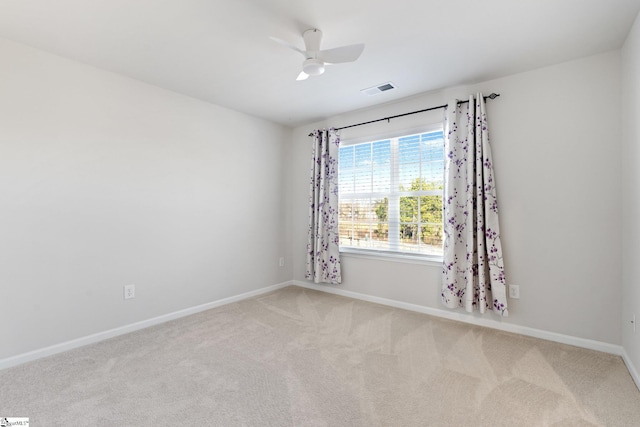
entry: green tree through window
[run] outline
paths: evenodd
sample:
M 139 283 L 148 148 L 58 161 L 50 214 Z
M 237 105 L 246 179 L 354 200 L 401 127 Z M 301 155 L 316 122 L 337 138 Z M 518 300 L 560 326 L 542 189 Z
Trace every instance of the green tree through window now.
M 442 224 L 443 212 L 442 196 L 408 196 L 400 197 L 400 240 L 408 244 L 419 237 L 425 245 L 442 246 Z M 388 212 L 389 200 L 386 196 L 382 201 L 376 202 L 375 211 L 378 221 L 376 232 L 379 236 L 388 237 Z M 443 186 L 439 183 L 428 183 L 422 178 L 416 178 L 406 191 L 417 192 L 424 190 L 442 190 Z M 404 188 L 400 185 L 400 191 L 405 192 Z

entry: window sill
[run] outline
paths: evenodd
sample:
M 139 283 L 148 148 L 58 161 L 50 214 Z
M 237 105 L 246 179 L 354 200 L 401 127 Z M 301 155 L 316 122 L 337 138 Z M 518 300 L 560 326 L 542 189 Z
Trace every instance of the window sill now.
M 371 250 L 356 249 L 350 248 L 340 248 L 340 255 L 351 258 L 368 259 L 379 261 L 426 265 L 440 267 L 442 266 L 443 260 L 442 256 L 414 255 Z

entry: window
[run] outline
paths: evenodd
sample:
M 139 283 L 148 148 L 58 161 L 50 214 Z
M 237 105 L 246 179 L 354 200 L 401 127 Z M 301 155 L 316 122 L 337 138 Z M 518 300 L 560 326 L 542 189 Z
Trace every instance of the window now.
M 341 146 L 339 154 L 339 231 L 341 248 L 361 249 L 372 251 L 434 256 L 442 256 L 443 225 L 442 220 L 442 200 L 444 179 L 443 134 L 442 127 L 430 131 L 374 141 Z

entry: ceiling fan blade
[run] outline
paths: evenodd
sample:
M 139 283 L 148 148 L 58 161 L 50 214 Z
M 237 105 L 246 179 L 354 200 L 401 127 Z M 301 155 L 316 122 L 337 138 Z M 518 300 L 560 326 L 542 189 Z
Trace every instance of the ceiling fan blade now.
M 270 36 L 269 38 L 273 41 L 281 45 L 291 49 L 300 53 L 306 57 L 306 52 L 300 49 L 294 45 L 284 40 L 274 37 Z
M 356 44 L 347 46 L 319 51 L 317 58 L 328 64 L 333 64 L 351 62 L 357 60 L 363 51 L 365 46 L 364 44 Z
M 296 79 L 298 81 L 306 80 L 309 76 L 308 74 L 307 74 L 303 71 L 302 70 Z

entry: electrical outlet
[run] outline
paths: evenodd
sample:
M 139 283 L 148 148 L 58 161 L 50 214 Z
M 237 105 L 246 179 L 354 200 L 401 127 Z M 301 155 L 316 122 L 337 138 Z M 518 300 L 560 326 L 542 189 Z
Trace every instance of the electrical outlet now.
M 279 260 L 279 267 L 284 267 L 285 261 L 284 257 L 280 257 Z
M 509 297 L 513 299 L 518 299 L 520 298 L 520 294 L 519 285 L 509 285 L 508 287 L 509 293 Z
M 124 288 L 124 299 L 130 299 L 135 297 L 135 285 L 133 284 L 129 284 L 131 285 L 125 285 Z

